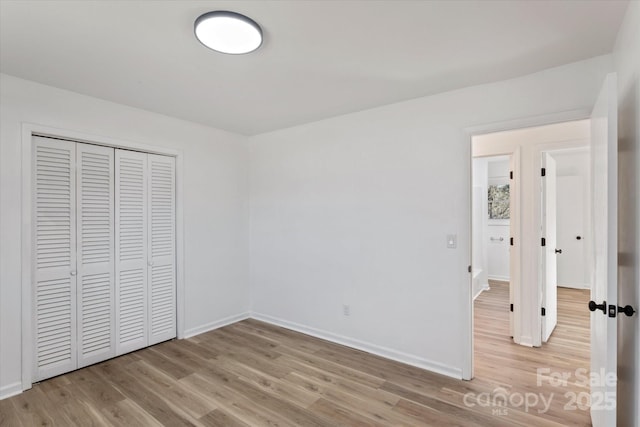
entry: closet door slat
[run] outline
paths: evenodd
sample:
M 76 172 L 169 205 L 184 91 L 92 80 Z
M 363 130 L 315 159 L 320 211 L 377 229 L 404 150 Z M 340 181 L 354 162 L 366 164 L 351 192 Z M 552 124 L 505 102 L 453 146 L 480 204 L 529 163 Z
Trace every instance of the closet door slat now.
M 175 159 L 171 157 L 148 154 L 148 195 L 149 217 L 148 229 L 149 243 L 148 248 L 150 261 L 149 266 L 149 345 L 176 337 L 176 286 L 175 247 Z
M 117 149 L 115 149 L 115 224 L 116 266 L 115 270 L 116 282 L 116 354 L 119 355 L 148 346 L 148 293 L 147 270 L 148 266 L 147 241 L 148 214 L 147 203 L 147 154 Z
M 115 356 L 115 316 L 114 233 L 115 226 L 114 217 L 114 162 L 115 152 L 113 148 L 78 143 L 76 151 L 77 162 L 77 263 L 78 309 L 77 313 L 78 331 L 78 367 L 83 367 Z

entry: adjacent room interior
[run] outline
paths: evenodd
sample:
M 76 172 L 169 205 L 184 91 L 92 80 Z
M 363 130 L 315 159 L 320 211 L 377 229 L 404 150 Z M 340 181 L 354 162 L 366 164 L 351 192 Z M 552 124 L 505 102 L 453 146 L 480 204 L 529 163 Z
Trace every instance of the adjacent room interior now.
M 640 53 L 640 2 L 636 1 L 310 1 L 133 1 L 0 0 L 0 425 L 191 425 L 200 426 L 317 425 L 579 425 L 640 427 L 640 280 Z M 227 36 L 226 30 L 240 30 L 239 38 Z

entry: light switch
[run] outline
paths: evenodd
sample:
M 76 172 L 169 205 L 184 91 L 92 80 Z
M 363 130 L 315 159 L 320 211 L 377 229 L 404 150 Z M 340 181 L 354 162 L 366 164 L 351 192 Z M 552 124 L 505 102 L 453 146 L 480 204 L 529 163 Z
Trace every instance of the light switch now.
M 457 246 L 457 235 L 455 234 L 448 234 L 447 237 L 447 248 L 451 249 L 455 249 Z

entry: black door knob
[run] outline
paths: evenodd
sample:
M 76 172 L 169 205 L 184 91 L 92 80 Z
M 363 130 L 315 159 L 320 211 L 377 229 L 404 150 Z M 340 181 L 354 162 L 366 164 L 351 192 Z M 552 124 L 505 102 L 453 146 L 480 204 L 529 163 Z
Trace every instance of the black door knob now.
M 555 253 L 558 254 L 562 254 L 562 249 L 555 249 Z
M 589 309 L 591 312 L 595 312 L 597 310 L 602 310 L 603 313 L 606 314 L 606 301 L 602 301 L 604 302 L 602 304 L 598 304 L 594 301 L 589 301 L 588 305 Z
M 581 240 L 582 238 L 582 237 L 578 235 L 577 237 L 576 235 L 576 239 L 578 240 Z
M 623 313 L 627 316 L 631 317 L 635 312 L 635 311 L 632 306 L 628 305 L 627 305 L 624 307 L 618 306 L 618 311 L 619 313 Z

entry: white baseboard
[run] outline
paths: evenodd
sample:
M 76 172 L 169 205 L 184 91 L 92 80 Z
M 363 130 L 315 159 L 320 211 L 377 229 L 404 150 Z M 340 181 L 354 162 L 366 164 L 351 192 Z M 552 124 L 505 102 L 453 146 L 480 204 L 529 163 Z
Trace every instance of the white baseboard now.
M 488 275 L 488 279 L 491 280 L 510 282 L 510 277 L 508 276 L 502 276 Z
M 520 339 L 520 341 L 516 343 L 518 344 L 529 347 L 534 347 L 532 337 L 528 336 L 521 336 Z
M 225 318 L 214 321 L 191 329 L 185 330 L 184 335 L 184 339 L 188 338 L 216 329 L 244 320 L 251 317 L 251 313 L 247 311 L 236 315 L 229 316 Z
M 4 386 L 0 388 L 0 400 L 22 393 L 22 383 L 20 382 L 15 382 L 15 383 Z
M 251 318 L 299 332 L 315 337 L 360 350 L 402 363 L 458 379 L 462 379 L 462 370 L 458 368 L 436 362 L 416 356 L 373 344 L 361 341 L 326 331 L 306 326 L 267 315 L 253 312 Z
M 483 291 L 487 291 L 490 290 L 490 287 L 488 283 L 484 283 L 486 284 L 483 284 L 473 297 L 474 301 Z

